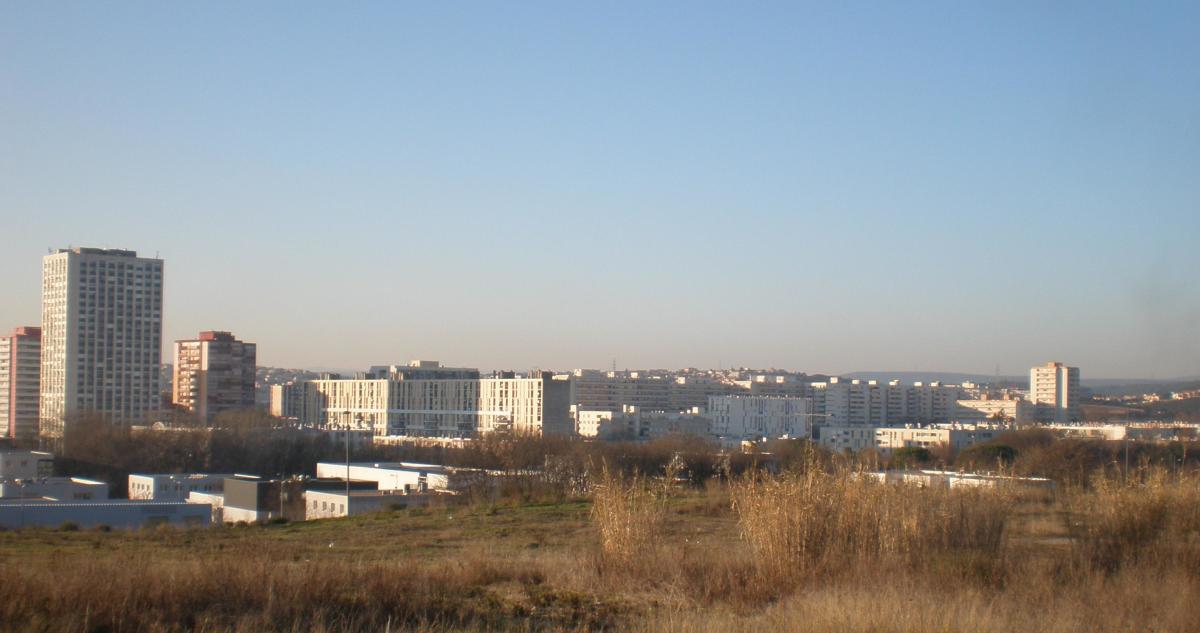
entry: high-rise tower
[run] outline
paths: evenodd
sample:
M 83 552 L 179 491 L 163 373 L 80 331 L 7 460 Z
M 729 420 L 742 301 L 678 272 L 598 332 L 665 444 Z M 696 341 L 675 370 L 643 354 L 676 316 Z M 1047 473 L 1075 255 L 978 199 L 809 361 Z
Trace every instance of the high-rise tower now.
M 1038 420 L 1043 422 L 1062 423 L 1077 421 L 1081 418 L 1079 405 L 1080 391 L 1080 377 L 1079 368 L 1066 366 L 1061 362 L 1051 362 L 1031 368 L 1030 375 L 1029 400 L 1037 407 L 1036 414 Z
M 134 251 L 110 249 L 78 248 L 62 249 L 43 258 L 42 336 L 40 402 L 40 436 L 53 441 L 62 439 L 65 422 L 76 414 L 94 413 L 116 423 L 140 421 L 149 413 L 160 409 L 159 377 L 161 354 L 163 263 L 161 259 L 139 258 Z

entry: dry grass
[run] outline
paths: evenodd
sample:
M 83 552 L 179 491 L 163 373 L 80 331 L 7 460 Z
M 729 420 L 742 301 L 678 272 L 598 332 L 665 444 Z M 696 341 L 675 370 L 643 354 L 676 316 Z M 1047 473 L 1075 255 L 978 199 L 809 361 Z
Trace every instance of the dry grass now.
M 1195 541 L 1200 530 L 1200 477 L 1193 473 L 1173 473 L 1161 468 L 1142 468 L 1126 476 L 1112 473 L 1099 473 L 1094 477 L 1089 489 L 1076 491 L 1066 499 L 1071 516 L 1070 527 L 1075 551 L 1080 560 L 1100 570 L 1111 572 L 1139 561 L 1174 562 L 1181 556 L 1195 556 Z
M 1005 527 L 1014 507 L 1015 496 L 1010 490 L 993 488 L 925 488 L 912 485 L 885 484 L 849 473 L 810 468 L 801 473 L 774 478 L 749 477 L 734 484 L 733 505 L 738 517 L 740 529 L 763 573 L 777 580 L 799 579 L 857 568 L 864 563 L 912 565 L 951 555 L 968 555 L 970 559 L 999 558 Z
M 636 473 L 627 477 L 614 474 L 605 466 L 602 471 L 600 481 L 593 486 L 591 516 L 599 532 L 599 542 L 602 561 L 606 565 L 627 568 L 654 558 L 657 539 L 661 536 L 661 531 L 666 513 L 667 488 L 661 479 L 652 479 Z
M 283 526 L 180 531 L 116 532 L 24 530 L 0 535 L 0 631 L 111 633 L 314 631 L 328 633 L 475 630 L 578 631 L 600 630 L 997 632 L 1035 630 L 1061 632 L 1153 630 L 1184 633 L 1200 622 L 1200 514 L 1200 487 L 1196 478 L 1146 470 L 1127 480 L 1097 479 L 1088 488 L 1062 491 L 1056 498 L 1026 497 L 1007 490 L 955 490 L 878 484 L 816 467 L 776 478 L 748 478 L 699 490 L 673 488 L 654 478 L 605 474 L 594 483 L 594 504 L 449 507 Z

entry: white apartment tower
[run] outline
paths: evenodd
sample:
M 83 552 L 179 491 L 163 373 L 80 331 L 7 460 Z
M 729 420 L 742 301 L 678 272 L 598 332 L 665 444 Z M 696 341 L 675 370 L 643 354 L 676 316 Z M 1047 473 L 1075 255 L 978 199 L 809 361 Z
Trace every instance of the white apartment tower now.
M 1036 408 L 1037 419 L 1042 422 L 1065 423 L 1079 420 L 1080 376 L 1078 368 L 1066 366 L 1061 362 L 1051 362 L 1031 368 L 1030 375 L 1029 400 Z
M 163 263 L 161 259 L 141 258 L 133 251 L 111 249 L 77 248 L 60 250 L 43 258 L 43 280 L 40 415 L 40 436 L 51 441 L 62 439 L 65 423 L 73 414 L 91 412 L 116 422 L 138 421 L 160 407 L 159 379 L 161 346 Z

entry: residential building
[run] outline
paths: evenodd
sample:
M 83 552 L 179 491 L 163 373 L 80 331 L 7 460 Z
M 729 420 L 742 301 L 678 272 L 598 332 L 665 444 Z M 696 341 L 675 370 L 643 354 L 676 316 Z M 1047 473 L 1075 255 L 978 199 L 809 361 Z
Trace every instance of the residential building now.
M 741 391 L 736 385 L 719 381 L 710 377 L 673 375 L 668 373 L 602 371 L 577 369 L 570 373 L 555 376 L 556 380 L 571 383 L 570 403 L 581 410 L 621 412 L 624 406 L 633 406 L 643 411 L 679 411 L 706 406 L 708 397 L 712 395 L 729 395 Z
M 303 424 L 331 429 L 371 429 L 376 437 L 468 438 L 492 432 L 571 434 L 574 430 L 569 401 L 570 385 L 539 373 L 530 378 L 504 377 L 479 378 L 477 370 L 438 367 L 434 361 L 420 361 L 408 367 L 375 368 L 360 378 L 348 379 L 330 377 L 273 390 L 272 411 L 295 413 Z
M 745 439 L 795 437 L 807 437 L 812 409 L 812 399 L 777 396 L 709 396 L 707 412 L 712 421 L 712 433 L 718 437 L 730 439 Z
M 16 445 L 25 446 L 35 445 L 38 437 L 39 417 L 39 396 L 41 353 L 41 328 L 28 326 L 15 328 L 8 336 L 0 337 L 0 438 L 7 438 Z
M 895 379 L 886 383 L 874 380 L 844 380 L 834 377 L 826 381 L 811 383 L 809 392 L 813 402 L 813 413 L 825 423 L 835 426 L 856 424 L 860 425 L 925 424 L 951 421 L 956 409 L 956 403 L 962 396 L 962 388 L 957 385 L 948 385 L 937 382 L 916 382 L 906 385 Z
M 1078 368 L 1067 366 L 1060 362 L 1051 361 L 1043 365 L 1031 368 L 1030 375 L 1029 400 L 1037 407 L 1036 414 L 1039 421 L 1044 422 L 1061 424 L 1080 420 L 1079 400 L 1081 396 L 1080 389 L 1080 374 Z
M 570 412 L 570 385 L 553 379 L 549 373 L 529 378 L 488 378 L 479 380 L 479 433 L 504 431 L 522 434 L 574 435 L 574 425 Z
M 210 421 L 216 414 L 227 411 L 249 410 L 255 408 L 256 344 L 240 341 L 228 332 L 207 331 L 200 332 L 197 339 L 176 341 L 173 381 L 173 404 L 191 410 L 201 420 Z
M 236 476 L 232 474 L 129 474 L 128 479 L 128 498 L 138 500 L 169 501 L 186 501 L 192 492 L 219 494 L 223 492 L 225 480 Z
M 1033 421 L 1035 415 L 1036 407 L 1024 399 L 1016 397 L 990 398 L 986 397 L 981 399 L 958 400 L 956 404 L 955 412 L 952 416 L 952 421 L 961 422 L 1002 422 L 1014 425 L 1021 425 Z
M 688 411 L 672 412 L 656 411 L 645 412 L 632 405 L 624 405 L 621 413 L 605 410 L 579 410 L 575 412 L 577 434 L 583 437 L 605 440 L 647 440 L 675 434 L 684 434 L 707 438 L 712 437 L 713 422 L 711 417 L 701 412 L 700 407 L 695 407 Z
M 983 424 L 937 424 L 933 425 L 914 425 L 887 427 L 856 425 L 827 426 L 820 429 L 819 445 L 833 452 L 856 452 L 870 448 L 885 454 L 902 447 L 945 448 L 953 450 L 962 450 L 974 444 L 994 439 L 1007 430 L 997 425 Z
M 288 420 L 299 421 L 303 416 L 304 390 L 304 382 L 271 385 L 269 389 L 270 398 L 269 403 L 269 411 L 270 415 Z
M 115 422 L 137 422 L 161 408 L 160 382 L 163 264 L 161 259 L 141 258 L 134 251 L 90 248 L 60 249 L 43 259 L 41 375 L 40 380 L 40 436 L 51 441 L 62 440 L 65 422 L 74 415 L 90 413 Z

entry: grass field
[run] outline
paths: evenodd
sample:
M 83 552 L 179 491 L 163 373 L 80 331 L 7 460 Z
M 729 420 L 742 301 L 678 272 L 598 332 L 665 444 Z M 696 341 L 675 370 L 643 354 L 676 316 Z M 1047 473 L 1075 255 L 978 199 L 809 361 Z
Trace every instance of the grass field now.
M 558 504 L 445 506 L 318 522 L 192 530 L 102 531 L 23 530 L 0 533 L 0 631 L 319 631 L 480 630 L 919 631 L 1195 631 L 1200 624 L 1200 503 L 1195 479 L 1102 483 L 1089 490 L 1052 494 L 972 492 L 963 494 L 849 481 L 836 475 L 808 475 L 691 489 L 670 488 L 659 481 L 610 478 L 596 488 L 591 499 Z

